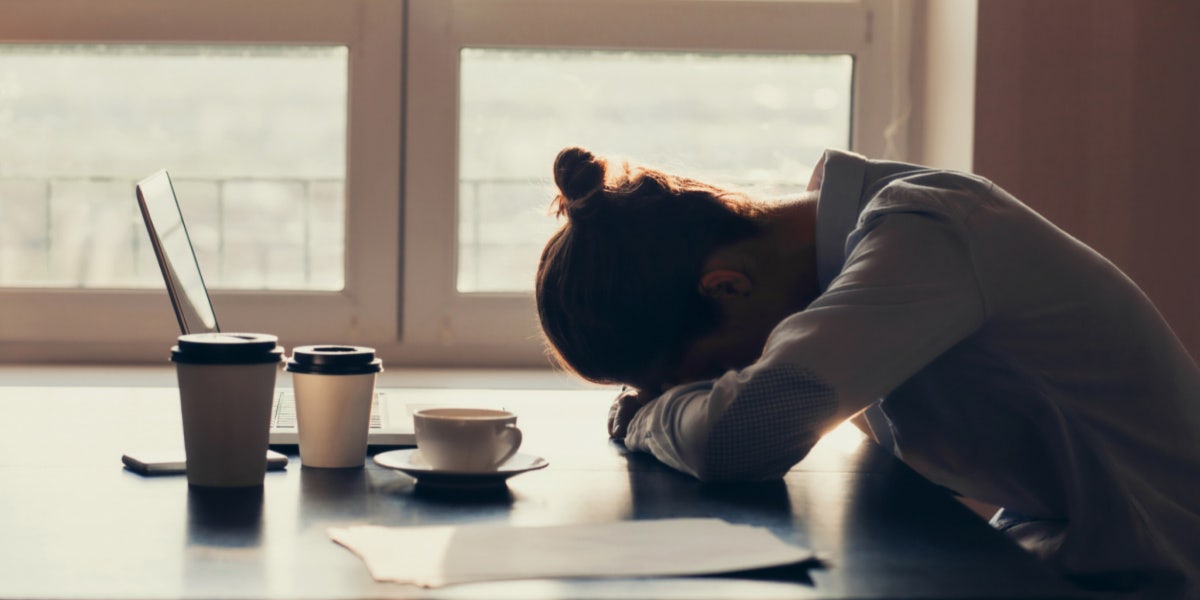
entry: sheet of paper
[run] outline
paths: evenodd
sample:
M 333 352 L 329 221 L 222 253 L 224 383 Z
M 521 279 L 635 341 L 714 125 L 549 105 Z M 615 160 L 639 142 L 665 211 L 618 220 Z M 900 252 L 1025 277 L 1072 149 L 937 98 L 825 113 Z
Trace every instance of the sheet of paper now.
M 722 573 L 798 563 L 814 558 L 809 550 L 785 543 L 764 528 L 731 524 L 718 519 L 665 519 L 577 525 L 536 527 L 489 525 L 406 527 L 359 526 L 329 529 L 331 538 L 363 559 L 374 580 L 437 587 L 457 583 L 519 579 L 665 576 Z

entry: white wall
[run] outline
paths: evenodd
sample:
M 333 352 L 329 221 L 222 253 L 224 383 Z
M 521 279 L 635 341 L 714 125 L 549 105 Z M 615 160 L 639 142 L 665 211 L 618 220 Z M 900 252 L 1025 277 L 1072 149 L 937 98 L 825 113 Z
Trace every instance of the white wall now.
M 972 171 L 975 118 L 976 44 L 978 0 L 919 0 L 915 6 L 913 37 L 912 92 L 915 107 L 909 161 L 936 167 Z

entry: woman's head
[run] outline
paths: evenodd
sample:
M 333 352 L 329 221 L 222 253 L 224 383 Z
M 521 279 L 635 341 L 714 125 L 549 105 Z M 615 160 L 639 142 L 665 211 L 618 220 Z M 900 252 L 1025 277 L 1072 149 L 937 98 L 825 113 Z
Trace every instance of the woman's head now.
M 556 213 L 567 220 L 545 245 L 537 273 L 536 298 L 541 325 L 559 363 L 592 381 L 627 383 L 644 389 L 661 385 L 665 374 L 672 371 L 689 343 L 716 328 L 722 318 L 718 304 L 697 290 L 705 259 L 720 246 L 750 238 L 759 232 L 753 205 L 743 197 L 703 183 L 647 168 L 613 165 L 581 148 L 566 148 L 555 159 L 554 174 L 559 193 L 552 202 Z

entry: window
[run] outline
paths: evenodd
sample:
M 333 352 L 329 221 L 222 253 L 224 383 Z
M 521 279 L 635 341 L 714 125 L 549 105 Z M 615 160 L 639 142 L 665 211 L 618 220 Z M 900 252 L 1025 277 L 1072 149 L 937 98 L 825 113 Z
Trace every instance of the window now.
M 804 189 L 814 162 L 825 147 L 849 148 L 853 58 L 847 54 L 770 54 L 640 51 L 465 48 L 460 53 L 457 293 L 530 292 L 542 244 L 558 226 L 556 220 L 547 218 L 549 160 L 565 146 L 580 145 L 598 153 L 627 156 L 768 197 L 781 196 Z
M 171 170 L 223 328 L 277 332 L 286 346 L 337 342 L 375 345 L 390 364 L 498 366 L 545 364 L 530 289 L 540 247 L 558 223 L 546 212 L 554 190 L 549 166 L 560 148 L 575 144 L 774 197 L 802 188 L 823 147 L 842 147 L 882 157 L 890 146 L 904 147 L 898 74 L 907 56 L 896 42 L 908 8 L 896 0 L 579 0 L 278 0 L 163 3 L 158 0 L 0 0 L 0 137 L 30 142 L 0 149 L 0 359 L 161 360 L 177 331 L 133 201 L 132 183 L 160 167 Z
M 388 344 L 396 340 L 399 264 L 398 247 L 401 77 L 398 61 L 403 45 L 403 5 L 391 0 L 278 0 L 165 3 L 154 0 L 49 0 L 38 3 L 0 1 L 0 136 L 8 142 L 0 160 L 0 359 L 161 361 L 177 330 L 134 203 L 133 183 L 160 168 L 171 170 L 224 329 L 277 332 L 287 345 L 319 340 Z
M 598 0 L 593 2 L 454 0 L 413 0 L 410 5 L 406 138 L 405 289 L 422 291 L 405 297 L 402 322 L 405 339 L 440 357 L 446 349 L 477 363 L 501 353 L 508 360 L 544 363 L 531 293 L 532 275 L 540 247 L 557 224 L 547 214 L 554 188 L 550 171 L 554 156 L 563 146 L 576 145 L 767 194 L 784 193 L 806 185 L 811 168 L 824 147 L 848 148 L 871 155 L 898 157 L 888 147 L 903 148 L 902 81 L 893 77 L 907 62 L 897 34 L 907 15 L 905 4 L 889 1 Z
M 0 214 L 2 218 L 0 285 L 11 287 L 88 288 L 162 288 L 163 282 L 128 191 L 136 181 L 169 164 L 209 286 L 218 289 L 243 289 L 337 291 L 343 289 L 343 255 L 346 117 L 347 47 L 341 46 L 136 45 L 58 45 L 9 45 L 0 47 L 0 70 L 7 100 L 0 138 L 22 142 L 0 146 Z

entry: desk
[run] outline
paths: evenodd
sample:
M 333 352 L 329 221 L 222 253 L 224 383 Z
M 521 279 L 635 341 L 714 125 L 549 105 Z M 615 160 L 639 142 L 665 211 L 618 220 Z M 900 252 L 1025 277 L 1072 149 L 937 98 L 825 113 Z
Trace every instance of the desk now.
M 523 451 L 547 457 L 550 468 L 513 477 L 504 493 L 481 497 L 451 497 L 425 494 L 404 474 L 374 466 L 352 472 L 301 468 L 293 447 L 287 471 L 267 473 L 262 495 L 219 504 L 190 492 L 183 476 L 145 478 L 121 468 L 120 454 L 138 448 L 167 448 L 181 445 L 177 392 L 170 388 L 0 387 L 0 598 L 214 598 L 265 599 L 434 597 L 439 598 L 861 598 L 1072 597 L 1072 588 L 947 495 L 871 444 L 824 441 L 783 480 L 753 485 L 705 485 L 606 440 L 603 428 L 611 393 L 585 390 L 469 391 L 472 401 L 494 401 L 518 413 L 525 436 Z M 546 525 L 668 517 L 713 517 L 767 527 L 782 538 L 817 551 L 825 564 L 815 568 L 782 568 L 732 577 L 567 581 L 521 581 L 454 586 L 433 590 L 373 582 L 359 559 L 327 538 L 328 527 L 356 524 L 401 525 L 495 522 L 517 525 Z

